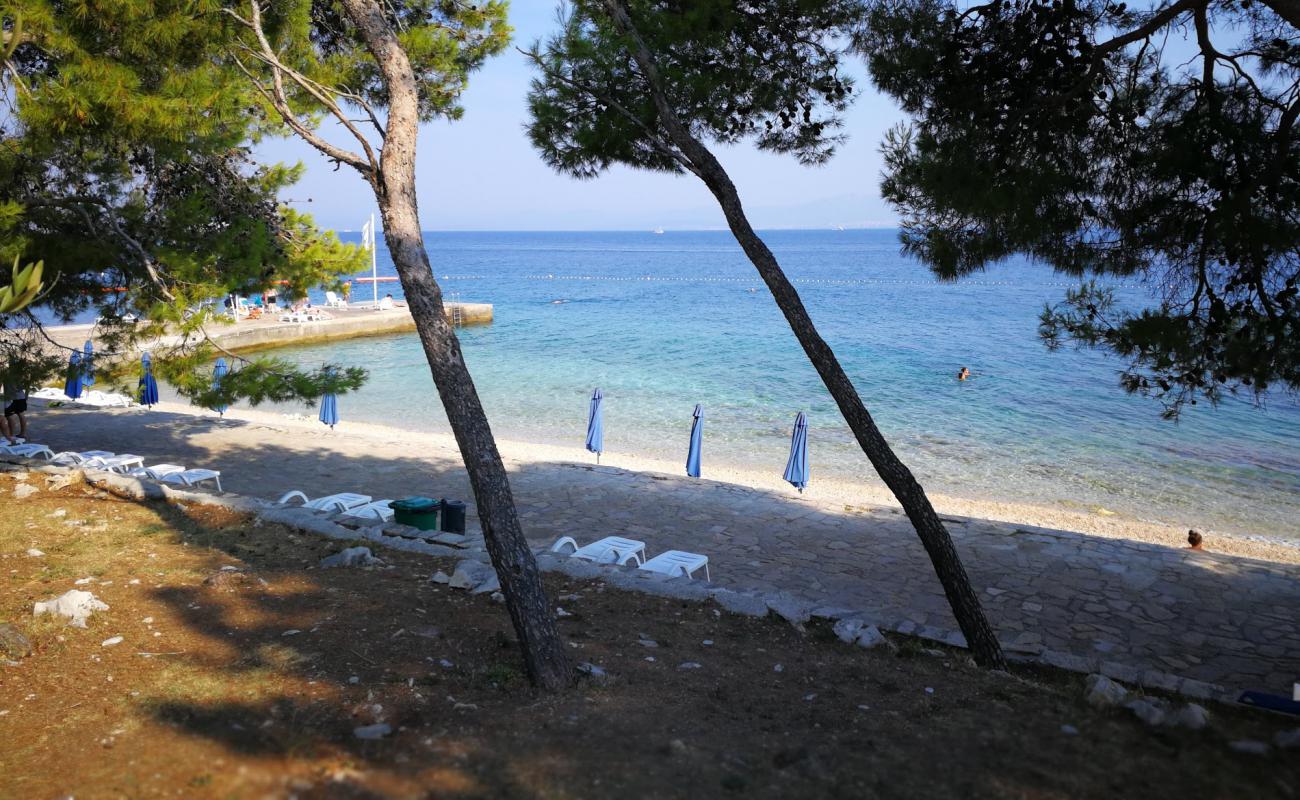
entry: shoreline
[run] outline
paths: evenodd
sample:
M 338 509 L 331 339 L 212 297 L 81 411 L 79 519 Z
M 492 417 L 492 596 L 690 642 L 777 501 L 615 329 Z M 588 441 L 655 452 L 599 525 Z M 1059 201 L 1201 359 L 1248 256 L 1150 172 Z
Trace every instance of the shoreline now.
M 1186 528 L 1164 523 L 1136 519 L 1117 512 L 1107 514 L 931 492 L 927 493 L 939 515 L 1077 535 L 1126 540 L 1175 548 L 1186 548 Z M 337 430 L 326 429 L 313 416 L 244 408 L 230 408 L 224 418 L 282 430 L 288 429 L 330 439 L 332 448 L 359 452 L 372 450 L 375 442 L 427 444 L 436 450 L 428 455 L 461 463 L 459 450 L 451 433 L 413 430 L 368 422 L 343 421 Z M 820 478 L 801 495 L 777 476 L 728 465 L 710 465 L 701 480 L 783 496 L 839 513 L 865 511 L 875 508 L 900 509 L 899 505 L 885 487 L 833 478 Z M 1204 530 L 1207 552 L 1300 565 L 1300 543 L 1258 535 L 1230 534 Z M 595 466 L 594 455 L 579 447 L 497 438 L 497 445 L 510 473 L 536 463 L 567 463 L 579 466 Z M 673 461 L 610 451 L 601 455 L 600 468 L 683 477 L 683 466 Z M 165 402 L 155 407 L 158 411 L 199 418 L 213 418 L 214 413 L 185 403 Z

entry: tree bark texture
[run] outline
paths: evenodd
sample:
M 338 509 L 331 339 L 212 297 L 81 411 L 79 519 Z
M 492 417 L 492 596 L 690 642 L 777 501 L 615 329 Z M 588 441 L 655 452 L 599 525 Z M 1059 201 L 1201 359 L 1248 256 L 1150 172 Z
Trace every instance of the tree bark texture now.
M 622 2 L 606 0 L 606 5 L 616 25 L 632 42 L 633 56 L 651 88 L 660 124 L 693 172 L 706 184 L 721 206 L 732 233 L 765 282 L 791 328 L 877 473 L 900 503 L 926 549 L 956 619 L 978 664 L 989 668 L 1006 669 L 1006 661 L 951 538 L 918 481 L 889 446 L 833 352 L 816 329 L 797 292 L 772 253 L 750 225 L 733 182 L 713 154 L 683 124 L 667 101 L 652 53 L 637 32 Z
M 574 674 L 542 583 L 541 575 L 521 527 L 504 465 L 455 333 L 445 316 L 441 290 L 432 274 L 418 215 L 415 176 L 416 141 L 419 123 L 416 79 L 405 51 L 374 0 L 342 0 L 349 17 L 358 28 L 384 76 L 390 98 L 380 169 L 373 179 L 387 243 L 435 383 L 469 475 L 485 539 L 523 654 L 527 675 L 534 685 L 551 691 L 572 684 Z

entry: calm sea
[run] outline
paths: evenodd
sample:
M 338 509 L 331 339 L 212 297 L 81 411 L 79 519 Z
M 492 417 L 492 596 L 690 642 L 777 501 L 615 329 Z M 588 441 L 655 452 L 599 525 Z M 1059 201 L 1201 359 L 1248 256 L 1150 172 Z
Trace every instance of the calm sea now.
M 764 234 L 890 442 L 927 488 L 951 495 L 1084 508 L 1103 507 L 1144 519 L 1300 540 L 1300 409 L 1290 397 L 1276 397 L 1262 409 L 1243 399 L 1188 408 L 1178 423 L 1163 421 L 1157 402 L 1125 394 L 1116 384 L 1120 362 L 1093 351 L 1046 352 L 1036 335 L 1038 312 L 1063 296 L 1069 281 L 1019 259 L 959 283 L 937 283 L 922 266 L 899 255 L 895 231 L 777 231 Z M 812 476 L 878 481 L 752 267 L 726 232 L 663 233 L 430 233 L 425 236 L 436 274 L 451 299 L 495 304 L 494 324 L 461 330 L 463 347 L 495 432 L 503 438 L 581 446 L 591 389 L 604 389 L 607 450 L 684 460 L 693 405 L 705 408 L 704 472 L 721 463 L 781 473 L 793 418 L 801 409 L 809 415 Z M 285 349 L 277 354 L 305 364 L 342 363 L 368 367 L 370 383 L 339 402 L 342 416 L 424 430 L 446 430 L 446 422 L 414 334 Z M 386 251 L 379 251 L 379 274 L 394 275 Z M 976 377 L 962 384 L 953 377 L 962 365 Z M 358 298 L 370 298 L 367 285 L 355 287 Z

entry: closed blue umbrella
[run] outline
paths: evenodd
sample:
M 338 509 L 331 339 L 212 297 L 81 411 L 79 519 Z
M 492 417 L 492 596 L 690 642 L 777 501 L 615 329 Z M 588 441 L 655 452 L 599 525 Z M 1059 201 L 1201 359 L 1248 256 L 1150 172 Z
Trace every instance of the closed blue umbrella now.
M 702 437 L 702 419 L 703 413 L 701 404 L 695 404 L 686 467 L 686 474 L 691 477 L 700 478 Z
M 92 387 L 95 383 L 93 360 L 94 348 L 92 340 L 87 340 L 84 344 L 84 354 L 82 358 L 82 367 L 83 373 L 81 381 L 84 387 Z
M 593 393 L 590 404 L 589 418 L 586 441 L 586 449 L 597 454 L 597 463 L 599 463 L 599 457 L 603 450 L 603 392 L 597 387 Z
M 218 389 L 221 381 L 228 372 L 228 368 L 224 358 L 218 358 L 213 369 L 213 390 Z M 228 407 L 225 405 L 213 406 L 213 410 L 223 416 Z
M 143 373 L 139 383 L 140 403 L 150 407 L 159 402 L 159 397 L 157 384 L 152 372 L 151 357 L 149 353 L 144 353 L 141 358 Z
M 332 393 L 327 393 L 322 397 L 320 405 L 319 420 L 324 424 L 328 425 L 332 429 L 339 422 L 339 418 L 336 394 Z
M 65 381 L 65 395 L 74 400 L 78 398 L 82 392 L 82 378 L 81 353 L 77 351 L 73 351 L 70 357 L 68 375 Z
M 808 484 L 809 474 L 807 431 L 807 420 L 803 411 L 798 413 L 792 434 L 790 454 L 783 478 L 798 489 L 801 493 Z

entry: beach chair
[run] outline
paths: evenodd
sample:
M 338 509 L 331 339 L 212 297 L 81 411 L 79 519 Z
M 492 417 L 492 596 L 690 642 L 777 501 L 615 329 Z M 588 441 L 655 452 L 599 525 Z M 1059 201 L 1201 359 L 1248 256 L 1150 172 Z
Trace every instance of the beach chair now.
M 87 468 L 106 470 L 111 472 L 126 473 L 132 468 L 143 467 L 144 458 L 133 454 L 123 454 L 89 459 L 80 465 Z
M 701 567 L 705 570 L 707 580 L 711 581 L 708 565 L 708 558 L 704 555 L 675 550 L 664 552 L 641 564 L 639 568 L 645 570 L 673 576 L 683 575 L 687 577 L 693 577 L 693 573 Z
M 55 455 L 51 449 L 45 445 L 39 444 L 24 443 L 15 445 L 0 445 L 0 451 L 12 455 L 29 458 L 34 458 L 38 456 L 48 459 L 52 459 Z
M 644 560 L 645 550 L 644 542 L 613 536 L 603 538 L 580 548 L 572 537 L 561 536 L 552 547 L 550 551 L 564 553 L 566 548 L 573 548 L 570 556 L 599 563 L 613 563 L 622 565 L 634 560 L 640 566 Z
M 391 499 L 384 499 L 375 501 L 348 509 L 344 512 L 344 516 L 366 519 L 373 519 L 383 522 L 391 521 L 395 515 L 394 510 L 390 507 Z
M 96 459 L 110 458 L 116 455 L 109 451 L 96 450 L 79 452 L 73 451 L 61 452 L 53 456 L 50 460 L 53 464 L 64 465 L 79 466 Z
M 302 491 L 293 490 L 282 496 L 276 503 L 277 505 L 286 506 L 295 498 L 301 498 L 303 507 L 319 510 L 327 510 L 348 511 L 369 504 L 372 500 L 371 496 L 352 493 L 339 493 L 321 497 L 311 501 Z
M 128 474 L 134 477 L 143 477 L 155 480 L 160 481 L 168 475 L 179 473 L 187 471 L 186 467 L 180 465 L 170 464 L 160 464 L 150 467 L 140 467 L 130 470 Z
M 220 480 L 221 473 L 215 470 L 196 468 L 167 474 L 159 478 L 163 482 L 192 486 L 210 480 L 215 483 L 218 491 L 224 492 Z
M 342 308 L 346 309 L 349 306 L 347 300 L 340 298 L 334 291 L 326 291 L 325 294 L 327 306 L 333 308 Z

